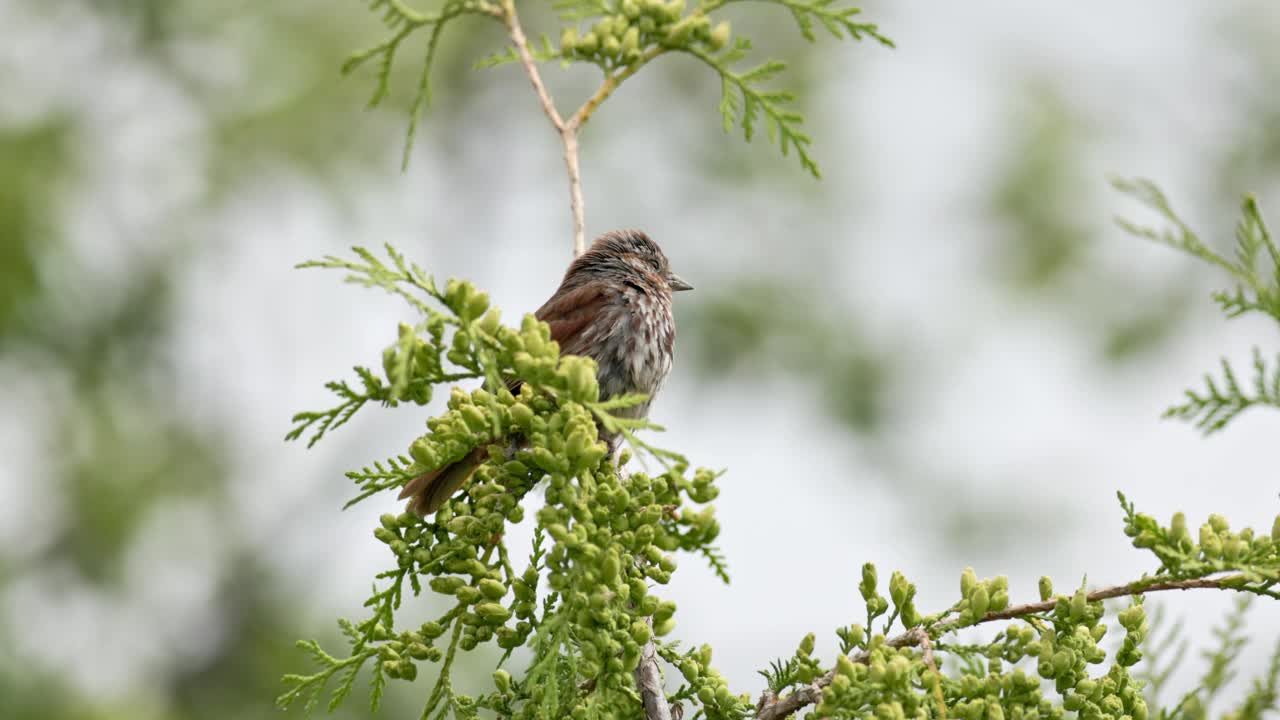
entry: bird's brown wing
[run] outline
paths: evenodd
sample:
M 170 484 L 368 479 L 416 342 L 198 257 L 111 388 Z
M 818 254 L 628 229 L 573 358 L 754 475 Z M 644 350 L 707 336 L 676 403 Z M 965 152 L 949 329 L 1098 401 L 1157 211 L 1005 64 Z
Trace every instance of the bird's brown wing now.
M 562 294 L 557 293 L 535 313 L 536 317 L 550 325 L 552 339 L 559 343 L 562 354 L 582 354 L 586 352 L 589 339 L 582 331 L 588 323 L 608 312 L 609 297 L 605 291 L 598 287 L 585 286 Z M 434 512 L 466 483 L 486 458 L 487 449 L 483 446 L 477 448 L 467 456 L 449 465 L 418 476 L 406 483 L 400 495 L 401 499 L 410 498 L 407 510 L 423 516 Z M 513 378 L 506 387 L 514 395 L 519 394 L 522 382 Z
M 606 311 L 609 300 L 607 293 L 598 286 L 584 286 L 563 294 L 555 293 L 535 314 L 536 318 L 550 325 L 551 339 L 558 343 L 562 354 L 582 355 L 587 351 L 587 339 L 581 331 L 594 318 Z M 514 395 L 518 395 L 522 386 L 522 381 L 516 377 L 507 382 L 507 389 Z
M 599 282 L 562 293 L 558 293 L 546 302 L 535 314 L 538 319 L 550 324 L 551 338 L 559 344 L 562 354 L 582 355 L 587 353 L 590 335 L 581 331 L 594 320 L 598 320 L 608 313 L 610 301 L 609 293 Z
M 436 511 L 467 482 L 487 457 L 487 446 L 480 446 L 461 459 L 451 464 L 417 476 L 406 483 L 399 496 L 400 499 L 410 498 L 406 510 L 421 516 L 425 516 Z

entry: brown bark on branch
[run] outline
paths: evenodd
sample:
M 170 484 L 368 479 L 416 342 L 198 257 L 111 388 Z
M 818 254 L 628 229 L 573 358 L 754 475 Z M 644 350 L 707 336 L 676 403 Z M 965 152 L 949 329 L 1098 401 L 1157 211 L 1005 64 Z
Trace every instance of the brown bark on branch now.
M 640 660 L 635 672 L 636 685 L 641 695 L 647 720 L 672 720 L 671 709 L 667 700 L 654 640 L 650 638 L 642 648 Z M 652 619 L 647 617 L 646 621 L 652 628 Z

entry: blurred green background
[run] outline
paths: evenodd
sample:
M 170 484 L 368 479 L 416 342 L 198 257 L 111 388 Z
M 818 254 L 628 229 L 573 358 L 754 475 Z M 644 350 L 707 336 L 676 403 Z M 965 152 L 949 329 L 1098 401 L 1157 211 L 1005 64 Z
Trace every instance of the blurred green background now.
M 1120 487 L 1151 512 L 1221 510 L 1240 523 L 1266 524 L 1276 510 L 1275 419 L 1250 416 L 1213 442 L 1155 418 L 1218 357 L 1279 339 L 1266 325 L 1221 323 L 1206 298 L 1221 280 L 1210 269 L 1119 235 L 1109 217 L 1134 211 L 1106 189 L 1107 173 L 1155 177 L 1206 236 L 1226 241 L 1240 194 L 1251 190 L 1280 219 L 1280 13 L 1261 0 L 1172 8 L 1154 1 L 1125 4 L 869 3 L 867 13 L 900 47 L 804 45 L 772 8 L 734 7 L 734 27 L 793 65 L 787 84 L 801 93 L 827 180 L 817 184 L 759 139 L 751 146 L 719 132 L 716 80 L 679 58 L 665 59 L 633 80 L 595 117 L 582 141 L 589 233 L 627 225 L 648 228 L 699 290 L 680 300 L 677 372 L 654 413 L 672 432 L 662 442 L 729 473 L 719 512 L 736 585 L 726 589 L 692 566 L 671 591 L 681 603 L 680 637 L 713 644 L 740 689 L 758 691 L 754 673 L 806 632 L 846 623 L 856 613 L 854 568 L 865 559 L 904 569 L 922 585 L 923 606 L 946 599 L 962 567 L 1010 575 L 1018 595 L 1042 572 L 1117 581 L 1146 568 L 1121 537 L 1111 494 Z M 274 716 L 280 674 L 306 668 L 294 638 L 334 635 L 333 616 L 354 614 L 382 557 L 368 530 L 391 499 L 341 514 L 344 470 L 404 449 L 424 417 L 374 410 L 311 451 L 282 443 L 291 412 L 323 403 L 322 382 L 377 358 L 403 312 L 392 302 L 290 266 L 353 244 L 393 243 L 441 275 L 473 277 L 516 319 L 550 293 L 569 256 L 568 217 L 556 143 L 517 69 L 470 70 L 502 37 L 489 23 L 463 20 L 445 36 L 435 74 L 436 94 L 406 174 L 398 166 L 418 55 L 404 55 L 387 104 L 366 112 L 370 76 L 338 77 L 345 54 L 381 39 L 381 25 L 356 1 L 0 0 L 0 512 L 0 718 L 248 718 Z M 593 87 L 590 72 L 548 68 L 550 84 L 565 107 Z M 420 686 L 393 685 L 384 717 L 416 713 Z M 1273 611 L 1258 620 L 1263 639 L 1280 628 Z M 529 9 L 531 25 L 552 30 L 549 12 Z M 778 583 L 781 574 L 813 578 L 807 586 Z M 339 714 L 366 716 L 360 699 Z

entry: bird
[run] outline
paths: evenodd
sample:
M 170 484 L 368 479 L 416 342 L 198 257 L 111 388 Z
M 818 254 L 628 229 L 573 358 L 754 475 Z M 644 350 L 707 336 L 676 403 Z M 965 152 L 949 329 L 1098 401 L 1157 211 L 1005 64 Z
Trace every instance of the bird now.
M 595 239 L 589 249 L 570 263 L 556 292 L 535 312 L 535 317 L 549 325 L 551 338 L 558 343 L 562 354 L 591 357 L 596 363 L 601 400 L 631 393 L 645 394 L 648 400 L 616 411 L 620 417 L 647 418 L 650 403 L 671 370 L 676 331 L 672 309 L 673 294 L 694 288 L 673 271 L 660 246 L 645 233 L 634 229 L 607 232 Z M 416 476 L 405 484 L 399 499 L 409 499 L 406 510 L 422 517 L 435 512 L 467 482 L 488 456 L 483 445 L 451 464 Z M 606 437 L 612 451 L 618 439 Z

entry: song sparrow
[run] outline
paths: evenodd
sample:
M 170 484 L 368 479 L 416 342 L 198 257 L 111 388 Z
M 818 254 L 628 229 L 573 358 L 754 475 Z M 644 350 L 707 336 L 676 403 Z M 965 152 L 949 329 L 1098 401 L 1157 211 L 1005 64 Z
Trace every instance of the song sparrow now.
M 555 294 L 535 313 L 537 318 L 549 324 L 552 339 L 558 342 L 562 353 L 590 357 L 596 361 L 601 399 L 629 393 L 644 393 L 652 399 L 671 369 L 675 329 L 672 308 L 672 293 L 693 288 L 671 271 L 668 260 L 656 243 L 638 229 L 610 232 L 596 239 L 589 250 L 572 262 Z M 405 485 L 400 498 L 410 498 L 408 510 L 422 516 L 433 512 L 463 486 L 488 455 L 483 446 L 450 465 L 415 477 Z M 618 411 L 628 417 L 644 417 L 648 415 L 649 402 Z

